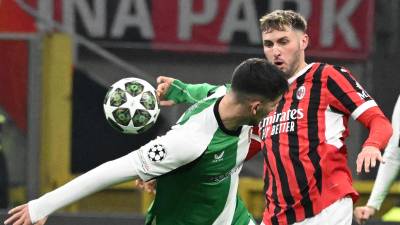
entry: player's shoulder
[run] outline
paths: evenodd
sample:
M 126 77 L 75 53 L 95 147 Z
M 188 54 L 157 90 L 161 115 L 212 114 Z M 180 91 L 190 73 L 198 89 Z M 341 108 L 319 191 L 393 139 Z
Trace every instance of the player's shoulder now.
M 319 65 L 323 65 L 323 71 L 329 75 L 334 76 L 336 75 L 341 76 L 346 76 L 346 75 L 351 73 L 350 70 L 343 66 L 330 64 L 326 63 L 319 63 Z
M 210 91 L 208 95 L 205 99 L 216 99 L 225 95 L 230 87 L 229 85 L 219 85 L 221 86 L 217 86 L 212 90 Z
M 178 126 L 173 128 L 182 127 L 180 126 L 187 127 L 195 127 L 197 132 L 200 129 L 204 129 L 211 128 L 208 126 L 216 126 L 216 120 L 214 110 L 216 102 L 221 98 L 216 96 L 212 97 L 210 96 L 190 106 L 180 118 L 177 123 Z
M 326 81 L 329 80 L 341 81 L 345 81 L 345 80 L 353 82 L 354 78 L 350 70 L 343 66 L 336 65 L 325 63 L 313 63 L 316 65 L 313 65 L 322 68 L 322 74 L 321 79 Z

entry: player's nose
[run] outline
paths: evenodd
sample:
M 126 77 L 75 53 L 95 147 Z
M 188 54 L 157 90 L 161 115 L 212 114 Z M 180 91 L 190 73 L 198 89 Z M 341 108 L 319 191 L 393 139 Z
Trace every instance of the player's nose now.
M 275 46 L 272 48 L 273 57 L 274 56 L 275 57 L 280 56 L 281 52 L 279 48 Z

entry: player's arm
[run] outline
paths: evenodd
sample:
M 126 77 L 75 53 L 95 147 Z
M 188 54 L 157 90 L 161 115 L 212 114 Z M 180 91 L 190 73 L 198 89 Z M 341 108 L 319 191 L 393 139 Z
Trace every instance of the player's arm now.
M 18 224 L 18 221 L 24 221 L 28 224 L 37 222 L 57 210 L 84 197 L 110 186 L 129 180 L 140 178 L 145 181 L 152 179 L 169 172 L 181 166 L 191 162 L 201 156 L 212 137 L 213 132 L 202 132 L 202 123 L 189 121 L 182 125 L 177 126 L 166 134 L 150 142 L 139 149 L 128 154 L 120 158 L 103 164 L 76 178 L 64 185 L 44 195 L 38 199 L 29 202 L 27 206 L 19 210 L 11 210 L 11 215 L 5 224 Z M 21 210 L 25 212 L 21 214 Z
M 32 223 L 33 224 L 49 215 L 56 210 L 61 208 L 82 198 L 96 192 L 109 186 L 139 177 L 137 171 L 137 165 L 132 163 L 135 154 L 134 152 L 115 160 L 107 162 L 74 179 L 66 184 L 48 193 L 37 199 L 31 201 L 24 207 L 19 209 L 26 211 L 24 219 L 28 224 Z M 16 208 L 10 211 L 10 217 L 5 222 L 5 224 L 17 224 L 22 218 L 21 211 Z
M 44 218 L 53 212 L 91 194 L 110 186 L 129 180 L 135 179 L 139 177 L 137 170 L 138 165 L 132 164 L 137 155 L 134 151 L 132 153 L 115 160 L 107 162 L 74 179 L 53 191 L 48 193 L 37 199 L 33 200 L 28 203 L 28 209 L 30 218 L 28 218 L 32 224 Z M 12 216 L 6 222 L 6 224 L 13 224 Z
M 360 122 L 369 129 L 369 137 L 364 143 L 362 149 L 357 158 L 357 172 L 361 172 L 363 167 L 364 167 L 365 172 L 369 172 L 370 167 L 375 167 L 377 161 L 382 162 L 381 150 L 383 150 L 392 134 L 392 129 L 389 120 L 384 115 L 375 102 L 363 88 L 346 69 L 338 67 L 327 66 L 324 72 L 328 73 L 327 82 L 327 88 L 329 93 L 328 97 L 329 105 L 345 114 L 350 115 L 356 120 Z
M 386 148 L 383 156 L 385 163 L 380 165 L 376 179 L 370 196 L 366 206 L 356 207 L 354 211 L 354 215 L 357 222 L 360 223 L 370 218 L 370 216 L 374 215 L 376 211 L 380 209 L 382 203 L 387 195 L 389 189 L 393 182 L 396 178 L 400 170 L 400 142 L 399 144 L 400 136 L 400 95 L 397 101 L 393 112 L 392 119 L 393 134 Z
M 169 77 L 160 76 L 157 79 L 158 86 L 157 91 L 162 101 L 163 100 L 168 100 L 174 103 L 188 103 L 193 104 L 212 94 L 219 86 L 211 85 L 206 83 L 198 84 L 187 84 L 179 80 Z
M 400 170 L 400 142 L 399 144 L 400 136 L 400 96 L 397 101 L 393 112 L 392 119 L 393 134 L 389 141 L 384 153 L 383 157 L 385 161 L 385 164 L 382 164 L 379 169 L 375 184 L 368 202 L 367 205 L 379 210 L 382 203 L 388 192 L 389 188 L 395 179 L 397 175 Z
M 358 117 L 357 120 L 369 129 L 369 135 L 366 141 L 364 142 L 362 150 L 359 154 L 357 160 L 357 172 L 360 173 L 364 164 L 365 172 L 369 172 L 369 167 L 375 167 L 377 160 L 384 163 L 383 159 L 380 151 L 385 148 L 392 134 L 392 128 L 390 123 L 379 108 L 376 106 L 367 110 Z

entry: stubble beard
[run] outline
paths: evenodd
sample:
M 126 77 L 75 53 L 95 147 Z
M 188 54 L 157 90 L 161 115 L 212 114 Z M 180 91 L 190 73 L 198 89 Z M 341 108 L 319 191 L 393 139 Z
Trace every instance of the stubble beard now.
M 286 78 L 288 79 L 295 75 L 298 72 L 300 64 L 300 50 L 298 50 L 295 55 L 292 62 L 287 69 L 287 71 L 285 71 L 281 70 L 286 73 L 287 77 Z

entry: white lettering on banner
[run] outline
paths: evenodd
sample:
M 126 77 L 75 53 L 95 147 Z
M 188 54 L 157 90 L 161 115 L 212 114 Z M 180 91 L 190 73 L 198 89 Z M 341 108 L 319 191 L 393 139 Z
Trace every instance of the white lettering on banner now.
M 365 43 L 369 41 L 371 35 L 372 9 L 375 0 L 267 0 L 263 1 L 249 0 L 230 0 L 223 4 L 219 4 L 224 0 L 184 0 L 170 1 L 128 0 L 64 0 L 63 5 L 63 23 L 69 32 L 77 32 L 89 38 L 98 38 L 103 39 L 109 43 L 121 40 L 132 42 L 139 42 L 144 39 L 151 41 L 155 39 L 157 33 L 161 33 L 156 46 L 161 46 L 165 43 L 173 49 L 176 43 L 177 48 L 182 48 L 180 41 L 186 41 L 196 39 L 196 45 L 203 46 L 213 51 L 213 46 L 223 44 L 237 46 L 239 51 L 250 52 L 257 51 L 255 46 L 261 44 L 258 17 L 266 13 L 258 11 L 258 7 L 271 11 L 275 9 L 291 8 L 299 12 L 312 24 L 320 24 L 309 27 L 309 33 L 316 37 L 315 44 L 310 47 L 309 54 L 313 56 L 355 58 L 364 58 L 368 56 L 369 46 Z M 243 43 L 232 43 L 233 39 L 238 32 L 247 36 Z M 166 26 L 177 29 L 168 30 L 168 37 L 164 38 L 165 33 L 157 32 L 157 28 L 162 29 Z M 196 27 L 205 27 L 202 34 L 192 33 Z M 169 16 L 168 10 L 177 14 L 164 19 L 165 15 Z M 193 43 L 189 42 L 183 47 L 189 50 Z M 127 32 L 133 28 L 138 32 Z M 197 10 L 198 2 L 202 7 Z M 212 24 L 221 20 L 221 24 Z M 343 41 L 335 40 L 339 36 Z M 355 15 L 361 18 L 355 20 Z M 360 10 L 366 10 L 365 14 Z
M 241 31 L 247 33 L 249 40 L 252 44 L 258 44 L 261 42 L 261 38 L 260 32 L 258 26 L 259 26 L 257 18 L 257 12 L 253 1 L 243 0 L 231 0 L 228 10 L 223 22 L 222 29 L 219 35 L 219 40 L 223 42 L 231 42 L 234 34 L 237 31 Z M 242 20 L 239 15 L 239 14 L 242 9 L 243 15 Z
M 179 15 L 178 20 L 179 24 L 178 29 L 178 38 L 182 40 L 190 40 L 192 37 L 192 28 L 194 24 L 199 25 L 199 24 L 203 25 L 208 24 L 214 20 L 217 14 L 218 8 L 218 1 L 214 0 L 203 0 L 204 9 L 202 13 L 195 13 L 193 10 L 193 4 L 194 0 L 179 0 Z
M 268 7 L 272 10 L 270 11 L 278 9 L 283 9 L 288 2 L 291 2 L 296 3 L 296 11 L 303 15 L 303 16 L 307 21 L 309 18 L 311 13 L 312 7 L 311 0 L 270 0 L 270 7 Z
M 93 12 L 91 12 L 90 7 L 88 1 L 76 0 L 67 0 L 63 2 L 63 6 L 65 14 L 64 18 L 65 18 L 64 22 L 67 29 L 71 32 L 75 31 L 75 19 L 76 17 L 75 12 L 81 16 L 83 24 L 87 31 L 89 36 L 94 37 L 104 37 L 106 34 L 106 0 L 93 0 Z
M 149 39 L 154 38 L 154 32 L 152 24 L 151 17 L 147 8 L 146 1 L 144 0 L 121 0 L 116 13 L 116 17 L 112 26 L 111 33 L 111 37 L 119 38 L 123 36 L 125 32 L 128 27 L 133 26 L 138 27 L 142 37 Z M 135 14 L 130 14 L 131 9 L 134 4 Z
M 361 45 L 356 33 L 348 19 L 354 12 L 360 4 L 361 0 L 348 0 L 342 7 L 339 11 L 336 11 L 337 0 L 323 0 L 322 19 L 321 25 L 321 29 L 320 42 L 323 47 L 331 47 L 334 45 L 335 29 L 335 25 L 337 25 L 340 31 L 349 47 L 354 48 L 352 49 L 360 48 Z
M 54 7 L 54 1 L 52 0 L 42 0 L 37 2 L 38 6 L 38 10 L 39 14 L 46 22 L 51 24 L 52 22 L 52 18 L 54 17 L 54 13 L 52 10 Z M 48 25 L 43 23 L 37 23 L 38 30 L 44 31 L 48 30 Z M 0 0 L 0 6 L 1 8 L 1 3 L 2 1 Z

